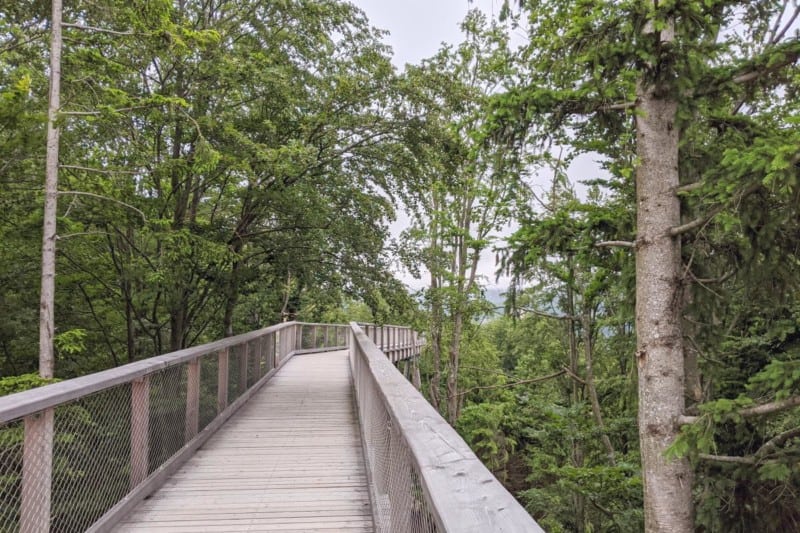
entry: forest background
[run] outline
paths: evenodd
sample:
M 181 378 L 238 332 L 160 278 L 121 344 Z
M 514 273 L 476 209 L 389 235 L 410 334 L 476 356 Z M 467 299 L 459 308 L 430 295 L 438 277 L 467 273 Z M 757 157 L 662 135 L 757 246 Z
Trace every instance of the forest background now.
M 64 5 L 60 107 L 51 125 L 60 129 L 55 307 L 55 374 L 61 380 L 293 318 L 326 322 L 357 320 L 414 324 L 429 341 L 421 365 L 425 394 L 547 531 L 792 531 L 800 529 L 800 362 L 798 145 L 798 6 L 795 0 L 548 1 L 507 3 L 494 21 L 475 10 L 463 20 L 464 41 L 400 71 L 391 64 L 390 51 L 359 8 L 334 0 L 74 1 Z M 39 301 L 51 23 L 50 1 L 0 2 L 0 376 L 0 394 L 37 386 Z M 495 254 L 499 272 L 512 280 L 500 317 L 477 266 L 485 253 Z M 412 295 L 392 272 L 397 260 L 425 280 L 424 288 Z M 600 167 L 575 179 L 565 171 L 576 157 L 594 153 Z M 393 243 L 388 226 L 401 209 L 412 217 L 408 229 Z M 547 175 L 545 190 L 530 186 Z

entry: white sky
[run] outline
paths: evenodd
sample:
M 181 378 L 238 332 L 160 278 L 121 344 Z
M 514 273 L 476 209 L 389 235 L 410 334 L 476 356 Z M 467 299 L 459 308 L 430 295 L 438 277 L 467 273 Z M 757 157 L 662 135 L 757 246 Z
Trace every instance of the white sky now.
M 361 8 L 367 15 L 373 26 L 390 32 L 385 41 L 395 50 L 394 62 L 401 70 L 406 63 L 417 64 L 422 59 L 433 56 L 438 50 L 442 42 L 454 44 L 461 42 L 460 23 L 470 9 L 479 8 L 491 16 L 498 14 L 502 0 L 348 0 L 353 4 Z

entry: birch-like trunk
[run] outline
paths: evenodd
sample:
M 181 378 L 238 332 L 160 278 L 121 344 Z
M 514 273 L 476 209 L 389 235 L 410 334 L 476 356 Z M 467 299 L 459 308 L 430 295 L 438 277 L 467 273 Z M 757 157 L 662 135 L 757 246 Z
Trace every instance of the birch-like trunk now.
M 679 134 L 675 124 L 677 103 L 668 91 L 641 83 L 637 90 L 637 112 L 636 116 L 638 168 L 636 175 L 637 217 L 636 272 L 636 316 L 639 405 L 639 428 L 644 486 L 645 528 L 646 532 L 693 532 L 692 489 L 692 472 L 688 459 L 673 460 L 665 458 L 665 452 L 677 436 L 676 419 L 684 412 L 684 360 L 681 324 L 680 239 L 670 236 L 670 228 L 680 224 L 680 204 L 675 192 L 679 184 L 678 163 L 678 148 Z
M 59 138 L 60 133 L 57 121 L 60 108 L 60 88 L 62 37 L 62 0 L 52 0 L 51 40 L 50 47 L 50 78 L 46 151 L 45 186 L 45 198 L 43 218 L 42 262 L 40 304 L 39 374 L 44 378 L 53 378 L 55 362 L 54 355 L 54 310 L 56 254 L 56 232 L 58 181 Z

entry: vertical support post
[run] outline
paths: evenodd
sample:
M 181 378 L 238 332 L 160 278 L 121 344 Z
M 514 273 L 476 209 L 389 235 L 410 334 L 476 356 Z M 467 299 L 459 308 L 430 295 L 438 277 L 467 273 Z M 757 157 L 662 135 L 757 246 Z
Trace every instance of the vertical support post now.
M 265 370 L 268 372 L 272 370 L 276 365 L 275 360 L 275 353 L 276 333 L 269 333 L 265 338 L 266 343 L 265 350 L 265 354 L 266 366 Z
M 329 341 L 329 333 L 330 327 L 326 325 L 325 327 L 324 325 L 324 347 L 326 347 L 326 348 L 330 346 Z
M 314 325 L 312 329 L 312 340 L 310 348 L 318 348 L 318 326 Z
M 52 473 L 54 421 L 54 410 L 51 408 L 24 418 L 24 436 L 20 520 L 20 532 L 25 533 L 33 533 L 50 530 Z
M 149 468 L 149 436 L 150 392 L 150 379 L 148 375 L 131 382 L 131 428 L 130 432 L 131 444 L 131 460 L 130 489 L 136 488 L 147 476 Z
M 197 435 L 199 426 L 200 390 L 200 356 L 188 362 L 187 367 L 187 394 L 185 424 L 185 443 L 187 443 Z
M 227 408 L 228 402 L 229 361 L 229 348 L 225 348 L 218 352 L 218 385 L 217 412 L 218 414 L 222 412 Z
M 302 349 L 303 331 L 303 326 L 301 325 L 294 326 L 295 343 L 294 345 L 296 350 Z
M 239 395 L 243 394 L 248 389 L 248 379 L 249 353 L 248 354 L 249 343 L 245 341 L 241 346 L 239 357 Z

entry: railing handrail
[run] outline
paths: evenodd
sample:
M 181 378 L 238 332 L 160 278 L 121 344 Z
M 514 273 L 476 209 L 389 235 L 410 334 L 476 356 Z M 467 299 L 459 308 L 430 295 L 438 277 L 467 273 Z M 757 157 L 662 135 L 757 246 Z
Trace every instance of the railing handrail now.
M 350 323 L 354 341 L 350 348 L 354 351 L 357 343 L 369 372 L 373 375 L 383 402 L 394 426 L 398 428 L 407 445 L 419 476 L 419 480 L 439 527 L 443 530 L 462 533 L 473 532 L 515 532 L 538 533 L 544 531 L 486 467 L 458 434 L 414 387 L 407 381 L 356 323 Z
M 33 389 L 0 397 L 0 425 L 86 396 L 124 383 L 130 382 L 146 375 L 181 364 L 201 356 L 257 339 L 267 334 L 276 332 L 291 326 L 344 326 L 344 324 L 319 324 L 291 321 L 189 348 L 152 357 L 113 368 L 47 385 Z

